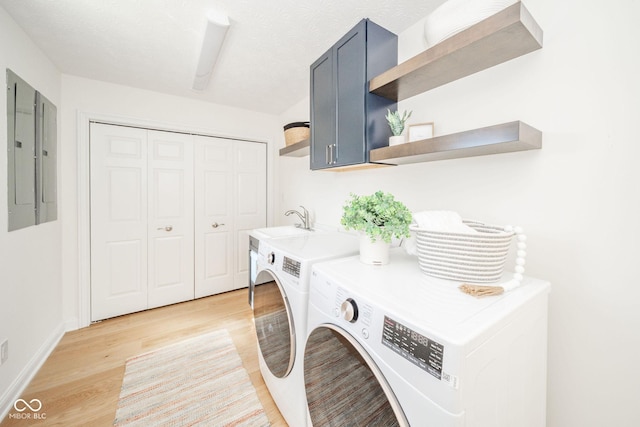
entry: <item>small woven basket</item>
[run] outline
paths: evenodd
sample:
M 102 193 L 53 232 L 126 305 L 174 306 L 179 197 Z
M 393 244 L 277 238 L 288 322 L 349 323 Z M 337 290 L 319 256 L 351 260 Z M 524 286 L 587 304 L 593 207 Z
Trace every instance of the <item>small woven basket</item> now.
M 411 231 L 415 232 L 419 266 L 425 274 L 435 277 L 462 282 L 479 283 L 493 283 L 499 281 L 502 275 L 512 238 L 516 234 L 512 231 L 505 231 L 504 227 L 488 225 L 479 222 L 464 220 L 463 223 L 476 230 L 478 234 L 447 232 L 440 232 L 422 229 L 415 225 L 410 226 Z
M 309 138 L 310 136 L 310 122 L 295 122 L 285 125 L 284 127 L 285 143 L 287 147 L 291 145 Z

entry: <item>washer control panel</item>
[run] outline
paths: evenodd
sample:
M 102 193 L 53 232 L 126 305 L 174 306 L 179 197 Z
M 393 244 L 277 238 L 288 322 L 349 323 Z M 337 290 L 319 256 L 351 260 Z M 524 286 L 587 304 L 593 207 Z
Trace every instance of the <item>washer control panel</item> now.
M 300 276 L 300 273 L 301 263 L 288 257 L 284 256 L 283 261 L 282 270 L 287 273 L 297 278 L 301 277 Z
M 382 344 L 388 347 L 396 353 L 430 374 L 441 381 L 442 378 L 442 369 L 444 350 L 444 346 L 439 343 L 424 336 L 389 317 L 385 316 L 383 325 Z

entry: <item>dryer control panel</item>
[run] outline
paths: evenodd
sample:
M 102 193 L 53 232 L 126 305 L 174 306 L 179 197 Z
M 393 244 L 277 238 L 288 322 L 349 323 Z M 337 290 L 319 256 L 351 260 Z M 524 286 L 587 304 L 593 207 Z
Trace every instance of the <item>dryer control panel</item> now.
M 442 379 L 442 369 L 444 349 L 443 345 L 418 333 L 385 315 L 384 320 L 382 339 L 382 344 L 388 347 L 401 356 L 440 380 Z

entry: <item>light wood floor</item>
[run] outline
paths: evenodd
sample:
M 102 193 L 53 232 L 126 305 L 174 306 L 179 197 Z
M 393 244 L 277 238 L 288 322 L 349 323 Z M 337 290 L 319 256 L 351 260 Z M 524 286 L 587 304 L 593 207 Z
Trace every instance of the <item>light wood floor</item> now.
M 27 401 L 36 398 L 40 400 L 43 406 L 40 413 L 46 413 L 46 419 L 37 421 L 11 419 L 7 416 L 0 426 L 112 426 L 127 358 L 194 336 L 223 328 L 227 329 L 231 336 L 271 423 L 274 427 L 287 426 L 270 396 L 259 370 L 255 335 L 246 288 L 228 293 L 106 320 L 76 331 L 66 333 L 21 397 Z

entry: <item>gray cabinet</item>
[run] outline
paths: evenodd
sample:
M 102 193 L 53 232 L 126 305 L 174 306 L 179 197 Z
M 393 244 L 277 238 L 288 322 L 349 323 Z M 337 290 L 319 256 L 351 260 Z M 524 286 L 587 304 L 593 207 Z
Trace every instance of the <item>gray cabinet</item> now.
M 397 107 L 395 102 L 369 92 L 369 80 L 397 64 L 397 36 L 369 20 L 365 19 L 360 22 L 315 62 L 310 66 L 311 134 L 310 166 L 312 170 L 324 169 L 357 165 L 369 162 L 369 153 L 371 149 L 387 146 L 390 133 L 385 118 L 387 108 L 393 110 Z

